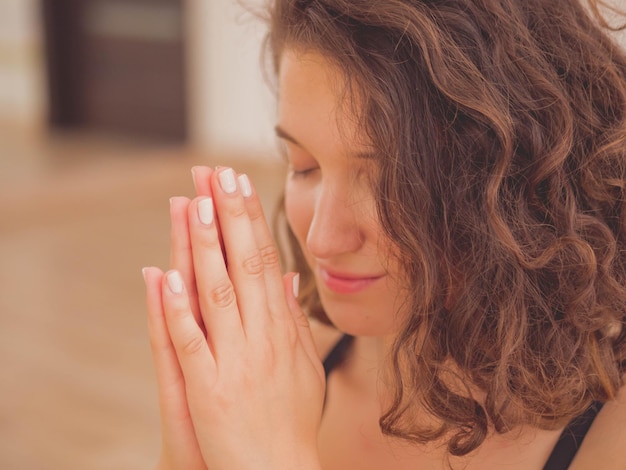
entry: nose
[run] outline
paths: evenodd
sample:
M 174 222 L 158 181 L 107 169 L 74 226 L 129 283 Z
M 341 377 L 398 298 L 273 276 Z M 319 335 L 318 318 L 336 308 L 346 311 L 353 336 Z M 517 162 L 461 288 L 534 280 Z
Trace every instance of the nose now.
M 336 191 L 331 188 L 320 187 L 316 196 L 314 211 L 307 235 L 306 242 L 309 252 L 318 259 L 327 259 L 344 254 L 358 251 L 364 243 L 365 235 L 361 225 L 363 220 L 359 220 L 359 204 L 344 191 Z

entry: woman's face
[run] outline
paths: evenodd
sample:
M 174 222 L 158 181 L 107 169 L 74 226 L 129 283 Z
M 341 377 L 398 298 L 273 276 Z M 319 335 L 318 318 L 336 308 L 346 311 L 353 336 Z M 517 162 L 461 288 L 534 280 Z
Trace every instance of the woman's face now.
M 321 301 L 327 315 L 337 328 L 347 333 L 364 336 L 380 336 L 392 333 L 397 329 L 398 292 L 397 273 L 390 258 L 389 242 L 384 237 L 378 220 L 372 185 L 376 167 L 371 153 L 372 149 L 358 132 L 354 117 L 341 97 L 344 81 L 341 72 L 321 55 L 313 52 L 302 53 L 287 49 L 282 56 L 279 79 L 279 103 L 277 133 L 284 143 L 290 168 L 286 184 L 286 216 L 315 277 Z

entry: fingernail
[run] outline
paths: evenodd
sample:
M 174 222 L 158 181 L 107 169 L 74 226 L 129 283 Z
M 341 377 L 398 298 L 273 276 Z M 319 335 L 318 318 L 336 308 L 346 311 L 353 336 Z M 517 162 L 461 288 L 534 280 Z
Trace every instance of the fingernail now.
M 292 286 L 294 298 L 297 298 L 299 293 L 299 285 L 300 277 L 299 273 L 295 273 L 297 274 L 292 278 Z
M 176 200 L 180 199 L 184 199 L 184 197 L 180 196 L 174 196 L 170 198 L 169 201 L 170 206 L 172 206 L 175 202 Z
M 229 168 L 224 170 L 219 173 L 219 179 L 220 185 L 224 192 L 231 194 L 235 192 L 237 188 L 237 186 L 234 169 Z
M 195 167 L 191 167 L 192 181 L 195 189 L 197 190 L 196 184 L 195 171 Z
M 142 275 L 145 282 L 146 279 L 147 269 L 149 268 L 145 267 L 141 269 L 142 273 Z
M 198 210 L 198 215 L 201 222 L 206 225 L 210 225 L 213 221 L 214 215 L 214 210 L 212 198 L 204 198 L 199 201 L 197 206 Z
M 173 293 L 178 294 L 182 293 L 183 287 L 183 281 L 181 276 L 178 271 L 173 271 L 168 274 L 167 278 L 167 282 L 170 289 Z
M 239 183 L 243 196 L 247 198 L 247 197 L 251 196 L 252 192 L 250 181 L 247 175 L 246 174 L 242 174 L 238 176 L 238 179 Z

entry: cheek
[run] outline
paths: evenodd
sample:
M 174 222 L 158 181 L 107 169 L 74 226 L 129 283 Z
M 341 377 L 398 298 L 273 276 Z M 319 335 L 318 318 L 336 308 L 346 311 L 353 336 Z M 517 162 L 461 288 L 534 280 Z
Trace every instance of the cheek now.
M 313 201 L 306 192 L 302 190 L 299 186 L 287 181 L 285 188 L 285 212 L 288 223 L 301 246 L 304 251 L 305 243 L 311 222 L 313 217 L 314 207 Z

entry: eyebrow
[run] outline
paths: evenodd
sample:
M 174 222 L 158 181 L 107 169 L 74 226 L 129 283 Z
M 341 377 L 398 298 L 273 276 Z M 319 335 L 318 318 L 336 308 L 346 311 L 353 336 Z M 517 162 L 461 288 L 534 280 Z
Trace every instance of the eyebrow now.
M 306 148 L 292 136 L 282 128 L 278 124 L 275 127 L 275 133 L 277 137 L 283 139 L 292 143 L 306 150 Z M 353 157 L 362 160 L 373 160 L 377 158 L 378 154 L 374 151 L 360 151 L 350 154 Z
M 276 125 L 275 128 L 275 132 L 276 136 L 282 139 L 286 140 L 299 146 L 302 147 L 302 145 L 293 137 L 278 125 Z

